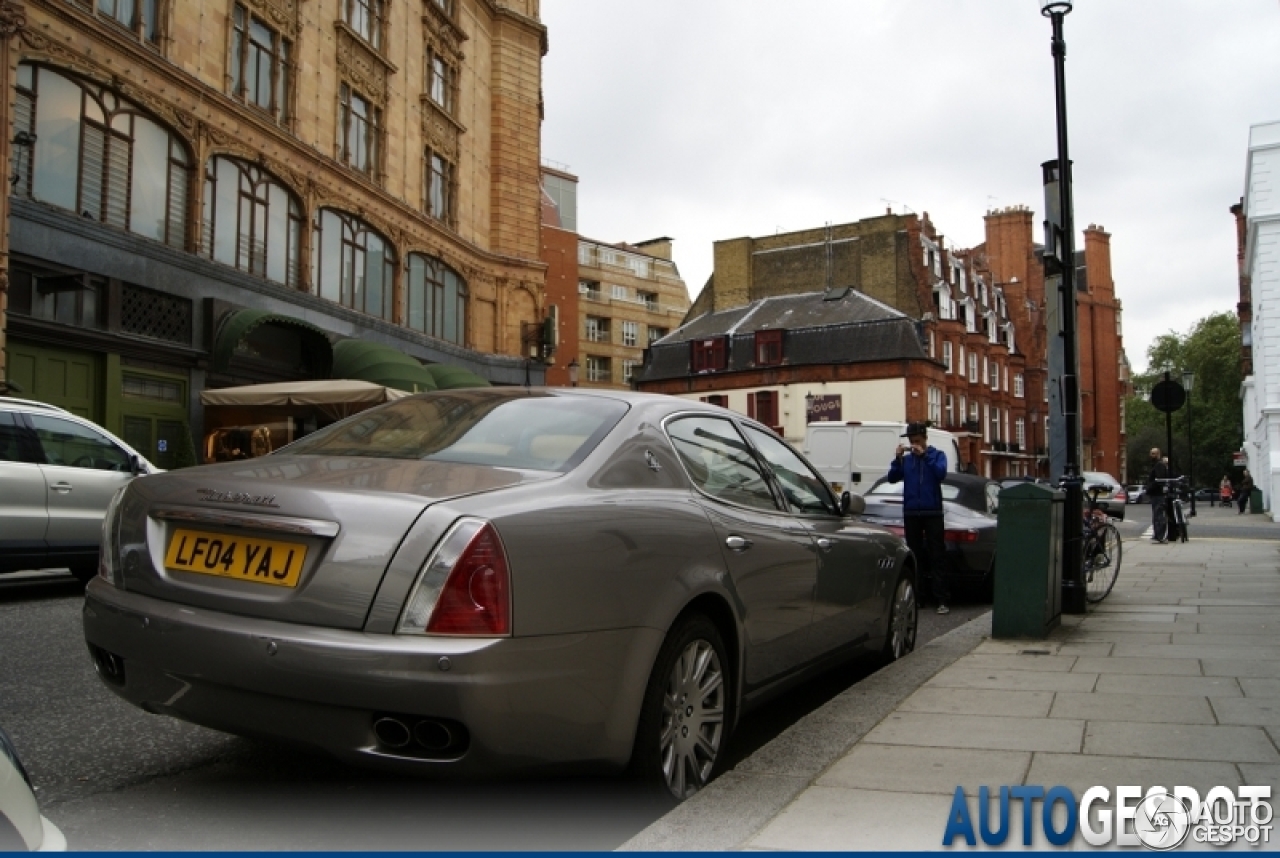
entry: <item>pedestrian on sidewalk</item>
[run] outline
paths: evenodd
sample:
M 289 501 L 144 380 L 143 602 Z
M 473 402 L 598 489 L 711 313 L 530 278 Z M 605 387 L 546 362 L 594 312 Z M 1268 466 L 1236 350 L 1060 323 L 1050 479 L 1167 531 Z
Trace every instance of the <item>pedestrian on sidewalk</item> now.
M 1224 475 L 1220 484 L 1219 492 L 1221 505 L 1225 508 L 1231 504 L 1233 497 L 1233 488 L 1228 475 Z
M 949 614 L 950 590 L 946 575 L 945 533 L 941 486 L 947 471 L 946 455 L 928 444 L 928 424 L 921 422 L 912 422 L 902 437 L 908 438 L 908 444 L 899 444 L 887 476 L 889 483 L 903 482 L 903 506 L 905 539 L 919 563 L 919 588 L 922 601 L 930 592 L 936 602 L 938 614 Z
M 1239 487 L 1238 496 L 1239 514 L 1244 514 L 1254 488 L 1254 482 L 1248 470 L 1244 468 L 1242 479 Z
M 1151 505 L 1153 534 L 1152 541 L 1158 544 L 1165 544 L 1167 540 L 1167 521 L 1165 505 L 1166 484 L 1158 481 L 1169 477 L 1169 470 L 1159 448 L 1152 448 L 1150 452 L 1151 467 L 1146 484 L 1146 495 Z

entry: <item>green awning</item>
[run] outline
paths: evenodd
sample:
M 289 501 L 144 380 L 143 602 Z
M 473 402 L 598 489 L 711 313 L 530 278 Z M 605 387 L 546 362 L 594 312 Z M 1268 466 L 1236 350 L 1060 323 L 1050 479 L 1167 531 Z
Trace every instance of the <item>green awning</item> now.
M 339 378 L 356 379 L 368 381 L 412 393 L 437 390 L 436 381 L 428 369 L 411 357 L 386 345 L 352 338 L 338 341 L 334 346 L 333 376 Z
M 436 381 L 437 389 L 444 390 L 490 386 L 487 380 L 462 367 L 444 364 L 433 364 L 426 367 Z
M 321 377 L 329 377 L 334 359 L 333 347 L 325 331 L 314 325 L 299 319 L 263 310 L 243 309 L 229 313 L 219 325 L 211 355 L 211 369 L 215 372 L 226 372 L 237 346 L 255 329 L 264 324 L 287 326 L 299 329 L 304 333 L 306 341 L 304 347 L 316 364 L 317 374 Z

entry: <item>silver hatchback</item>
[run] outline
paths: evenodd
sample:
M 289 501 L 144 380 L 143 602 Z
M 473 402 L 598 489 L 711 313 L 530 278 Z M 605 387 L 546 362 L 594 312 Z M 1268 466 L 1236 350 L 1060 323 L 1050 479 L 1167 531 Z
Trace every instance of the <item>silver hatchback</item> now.
M 113 495 L 137 475 L 156 472 L 152 465 L 123 441 L 92 422 L 49 404 L 0 396 L 0 530 L 0 573 L 49 568 L 69 568 L 76 577 L 86 582 L 96 574 L 103 517 Z
M 766 427 L 721 409 L 664 396 L 572 390 L 484 389 L 421 394 L 369 410 L 261 458 L 171 472 L 131 484 L 107 518 L 102 575 L 87 587 L 83 627 L 100 676 L 113 691 L 142 708 L 231 732 L 312 745 L 343 759 L 421 772 L 628 765 L 683 799 L 710 779 L 739 713 L 805 675 L 869 649 L 896 658 L 914 646 L 916 611 L 912 558 L 898 536 L 846 514 L 862 500 L 837 499 L 811 465 Z

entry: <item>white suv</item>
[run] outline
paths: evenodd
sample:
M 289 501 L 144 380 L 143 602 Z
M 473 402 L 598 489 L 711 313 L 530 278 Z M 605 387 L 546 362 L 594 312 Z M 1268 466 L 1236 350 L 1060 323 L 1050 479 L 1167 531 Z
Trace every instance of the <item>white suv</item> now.
M 0 573 L 49 568 L 69 568 L 78 579 L 87 582 L 96 573 L 102 520 L 108 503 L 119 488 L 137 476 L 158 472 L 145 458 L 115 436 L 90 421 L 45 403 L 0 396 L 0 529 Z

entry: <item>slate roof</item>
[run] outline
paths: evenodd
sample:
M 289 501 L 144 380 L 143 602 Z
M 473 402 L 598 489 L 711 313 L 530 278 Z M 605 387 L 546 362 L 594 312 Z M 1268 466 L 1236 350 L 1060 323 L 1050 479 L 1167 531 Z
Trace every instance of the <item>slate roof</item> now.
M 839 288 L 828 291 L 765 298 L 740 308 L 705 314 L 678 328 L 646 349 L 644 366 L 637 372 L 637 381 L 650 381 L 690 376 L 691 341 L 729 336 L 728 372 L 755 369 L 754 337 L 757 330 L 784 329 L 784 366 L 852 363 L 907 359 L 928 359 L 916 320 L 852 288 Z

